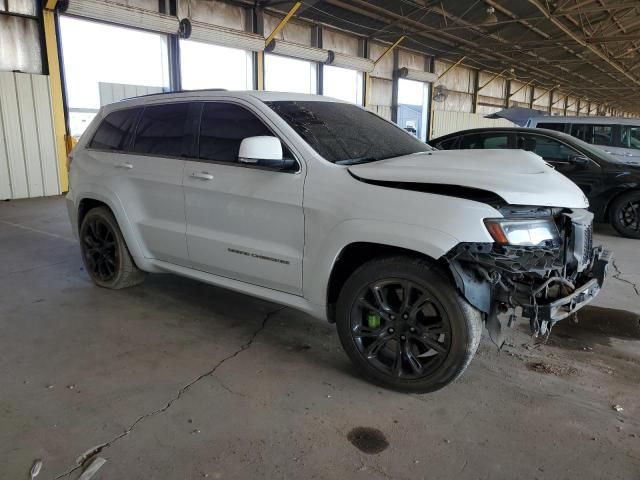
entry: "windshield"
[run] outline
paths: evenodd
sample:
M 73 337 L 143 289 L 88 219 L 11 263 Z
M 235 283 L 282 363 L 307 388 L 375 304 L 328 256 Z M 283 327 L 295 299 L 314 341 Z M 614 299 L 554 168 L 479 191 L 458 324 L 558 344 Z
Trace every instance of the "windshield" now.
M 430 146 L 391 123 L 372 113 L 353 104 L 318 101 L 274 101 L 265 103 L 281 117 L 321 156 L 332 163 L 345 164 L 363 163 L 420 152 L 433 150 Z

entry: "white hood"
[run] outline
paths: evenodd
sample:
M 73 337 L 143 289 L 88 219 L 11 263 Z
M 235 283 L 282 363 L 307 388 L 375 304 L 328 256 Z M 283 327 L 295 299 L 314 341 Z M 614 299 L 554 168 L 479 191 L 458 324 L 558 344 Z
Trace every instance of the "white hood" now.
M 530 152 L 519 150 L 448 150 L 419 153 L 364 164 L 350 166 L 349 170 L 356 176 L 367 180 L 464 186 L 493 192 L 512 205 L 528 205 L 573 208 L 588 208 L 588 201 L 580 189 L 569 179 L 555 170 L 540 157 Z

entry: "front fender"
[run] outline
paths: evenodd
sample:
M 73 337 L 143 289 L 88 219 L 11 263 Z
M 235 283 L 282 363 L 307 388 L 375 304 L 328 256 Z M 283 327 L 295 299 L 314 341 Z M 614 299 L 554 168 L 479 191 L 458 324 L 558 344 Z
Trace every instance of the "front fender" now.
M 422 226 L 394 222 L 359 219 L 354 219 L 341 222 L 330 231 L 319 245 L 311 246 L 305 254 L 303 278 L 305 297 L 314 304 L 321 305 L 326 305 L 328 283 L 333 267 L 341 252 L 350 244 L 361 242 L 374 243 L 386 246 L 398 247 L 414 251 L 435 259 L 439 258 L 461 241 L 456 238 L 439 230 Z

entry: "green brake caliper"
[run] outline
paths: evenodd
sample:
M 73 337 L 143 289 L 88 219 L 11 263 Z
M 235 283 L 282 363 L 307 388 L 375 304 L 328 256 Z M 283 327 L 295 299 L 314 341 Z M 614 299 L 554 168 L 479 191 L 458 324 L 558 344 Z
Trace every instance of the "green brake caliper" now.
M 367 323 L 369 328 L 376 329 L 380 327 L 381 321 L 381 317 L 377 314 L 373 313 L 369 313 L 367 316 Z

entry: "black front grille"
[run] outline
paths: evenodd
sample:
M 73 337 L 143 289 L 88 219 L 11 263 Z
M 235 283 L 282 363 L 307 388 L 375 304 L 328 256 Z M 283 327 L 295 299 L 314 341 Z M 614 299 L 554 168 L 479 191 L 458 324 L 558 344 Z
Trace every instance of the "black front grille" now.
M 590 225 L 584 229 L 584 244 L 583 256 L 585 263 L 590 263 L 593 250 L 593 225 Z

